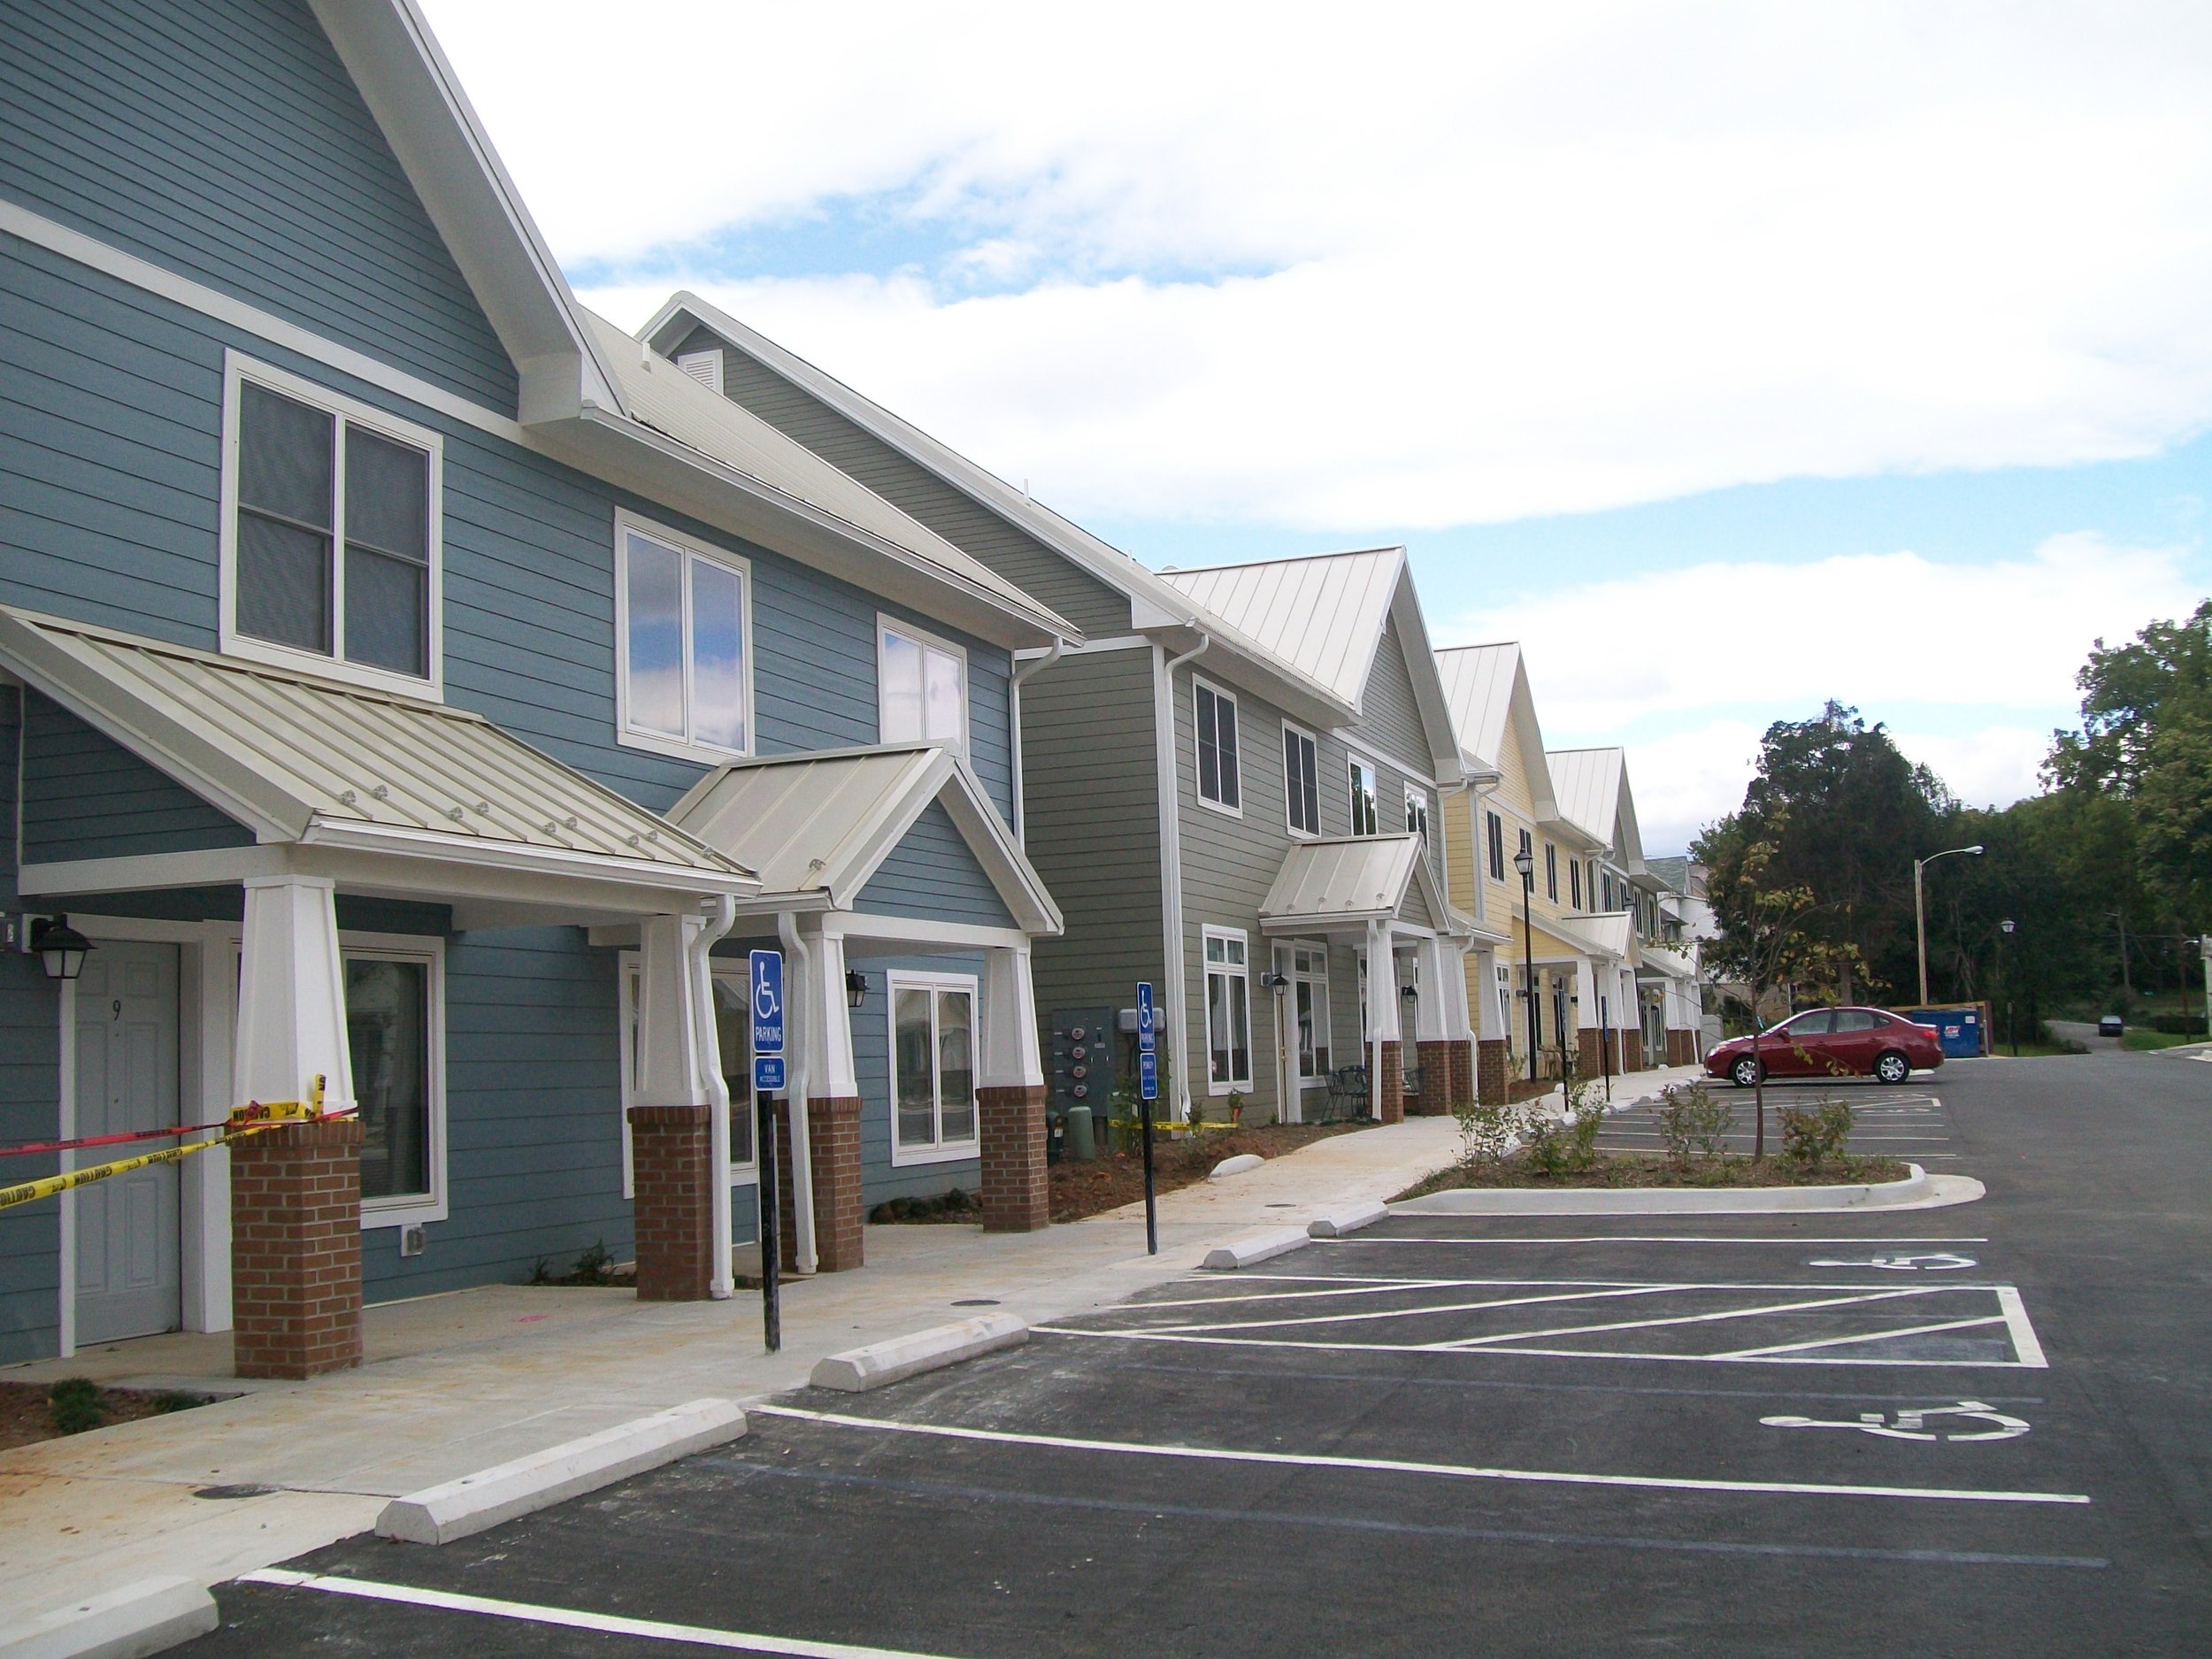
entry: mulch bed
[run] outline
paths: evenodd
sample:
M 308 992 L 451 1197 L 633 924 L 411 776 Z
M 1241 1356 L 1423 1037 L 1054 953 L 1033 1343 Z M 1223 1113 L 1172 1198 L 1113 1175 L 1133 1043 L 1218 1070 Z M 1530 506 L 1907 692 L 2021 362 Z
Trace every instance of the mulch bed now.
M 0 1382 L 0 1449 L 12 1448 L 60 1437 L 61 1432 L 53 1425 L 50 1385 Z M 96 1391 L 101 1422 L 90 1426 L 106 1426 L 206 1404 L 203 1396 L 175 1393 L 103 1388 Z
M 1809 1170 L 1786 1164 L 1774 1156 L 1755 1162 L 1748 1157 L 1701 1158 L 1682 1164 L 1665 1157 L 1601 1152 L 1597 1164 L 1587 1171 L 1554 1177 L 1539 1172 L 1519 1155 L 1484 1168 L 1454 1165 L 1396 1195 L 1400 1201 L 1457 1188 L 1735 1188 L 1857 1185 L 1903 1180 L 1910 1172 L 1902 1162 L 1885 1157 L 1847 1157 Z
M 1282 1125 L 1202 1132 L 1199 1138 L 1156 1139 L 1154 1148 L 1155 1189 L 1164 1194 L 1201 1181 L 1224 1159 L 1248 1153 L 1271 1158 L 1327 1137 L 1371 1126 L 1363 1121 L 1289 1125 Z M 1141 1201 L 1144 1195 L 1141 1152 L 1117 1153 L 1088 1163 L 1064 1159 L 1050 1167 L 1052 1221 L 1071 1222 Z

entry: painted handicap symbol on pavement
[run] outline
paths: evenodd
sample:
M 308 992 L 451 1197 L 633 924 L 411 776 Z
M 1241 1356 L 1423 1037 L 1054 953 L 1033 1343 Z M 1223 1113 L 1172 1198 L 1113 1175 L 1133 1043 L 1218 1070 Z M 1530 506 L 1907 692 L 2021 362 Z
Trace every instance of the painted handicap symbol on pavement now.
M 2003 1440 L 2029 1433 L 2029 1422 L 1998 1411 L 1983 1402 L 1967 1400 L 1950 1406 L 1898 1410 L 1893 1424 L 1879 1412 L 1862 1414 L 1856 1421 L 1827 1421 L 1796 1416 L 1763 1417 L 1762 1425 L 1773 1427 L 1855 1430 L 1879 1437 L 1929 1442 L 1942 1440 L 1963 1442 Z M 1978 1421 L 1990 1425 L 1972 1432 L 1937 1432 L 1927 1427 L 1929 1418 L 1949 1417 Z
M 1976 1259 L 1952 1252 L 1879 1254 L 1868 1258 L 1817 1258 L 1808 1261 L 1808 1265 L 1824 1268 L 1867 1268 L 1888 1271 L 1955 1271 L 1977 1266 Z

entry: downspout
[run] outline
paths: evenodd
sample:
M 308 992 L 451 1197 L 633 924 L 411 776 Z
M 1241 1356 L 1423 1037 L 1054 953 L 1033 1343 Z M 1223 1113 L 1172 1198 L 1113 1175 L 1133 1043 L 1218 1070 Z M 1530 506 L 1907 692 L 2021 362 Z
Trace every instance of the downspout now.
M 1025 682 L 1057 662 L 1065 650 L 1065 639 L 1056 635 L 1049 649 L 1040 657 L 1014 671 L 1010 680 L 1010 708 L 1013 818 L 1013 832 L 1018 844 L 1025 851 L 1025 815 L 1022 746 L 1021 688 Z
M 1179 793 L 1172 688 L 1172 672 L 1210 649 L 1210 634 L 1201 627 L 1196 646 L 1170 659 L 1156 641 L 1153 646 L 1155 667 L 1156 767 L 1160 776 L 1160 852 L 1162 865 L 1164 1003 L 1175 1011 L 1177 1037 L 1170 1050 L 1175 1083 L 1173 1107 L 1176 1118 L 1187 1122 L 1190 1113 L 1188 1033 L 1189 1023 L 1184 961 L 1184 924 L 1179 846 Z
M 787 1044 L 787 1093 L 790 1121 L 790 1166 L 782 1175 L 792 1194 L 795 1221 L 795 1259 L 790 1267 L 795 1274 L 812 1275 L 818 1266 L 807 1110 L 808 1058 L 812 1035 L 810 1025 L 803 1022 L 796 1044 Z M 779 937 L 787 956 L 797 963 L 805 1021 L 814 1018 L 810 952 L 799 933 L 793 912 L 778 913 Z M 764 1215 L 763 1227 L 777 1225 L 776 1217 Z
M 730 1191 L 731 1101 L 726 1081 L 721 1072 L 712 985 L 711 950 L 732 929 L 735 918 L 734 897 L 722 893 L 713 897 L 714 910 L 693 942 L 692 972 L 695 1048 L 710 1104 L 710 1168 L 712 1173 L 711 1226 L 718 1245 L 712 1256 L 709 1292 L 710 1299 L 729 1299 L 733 1290 L 731 1241 L 732 1224 Z

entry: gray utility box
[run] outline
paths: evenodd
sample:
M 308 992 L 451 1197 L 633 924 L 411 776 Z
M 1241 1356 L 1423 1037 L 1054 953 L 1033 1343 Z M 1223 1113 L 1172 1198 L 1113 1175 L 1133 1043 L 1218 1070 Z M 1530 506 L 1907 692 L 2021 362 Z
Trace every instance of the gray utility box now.
M 1111 1114 L 1115 1077 L 1117 1039 L 1111 1026 L 1113 1010 L 1101 1007 L 1053 1010 L 1050 1022 L 1051 1040 L 1049 1111 L 1056 1118 L 1074 1105 L 1089 1107 L 1102 1141 L 1105 1121 Z

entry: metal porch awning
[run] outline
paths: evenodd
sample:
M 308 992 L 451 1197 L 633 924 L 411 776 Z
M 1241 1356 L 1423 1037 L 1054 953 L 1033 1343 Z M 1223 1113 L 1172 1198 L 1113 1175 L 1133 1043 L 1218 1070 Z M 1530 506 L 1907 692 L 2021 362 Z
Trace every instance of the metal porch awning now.
M 1379 921 L 1405 922 L 1441 933 L 1456 933 L 1456 913 L 1451 910 L 1429 864 L 1421 836 L 1409 834 L 1333 838 L 1300 842 L 1289 850 L 1259 909 L 1263 932 L 1272 934 L 1346 930 Z

